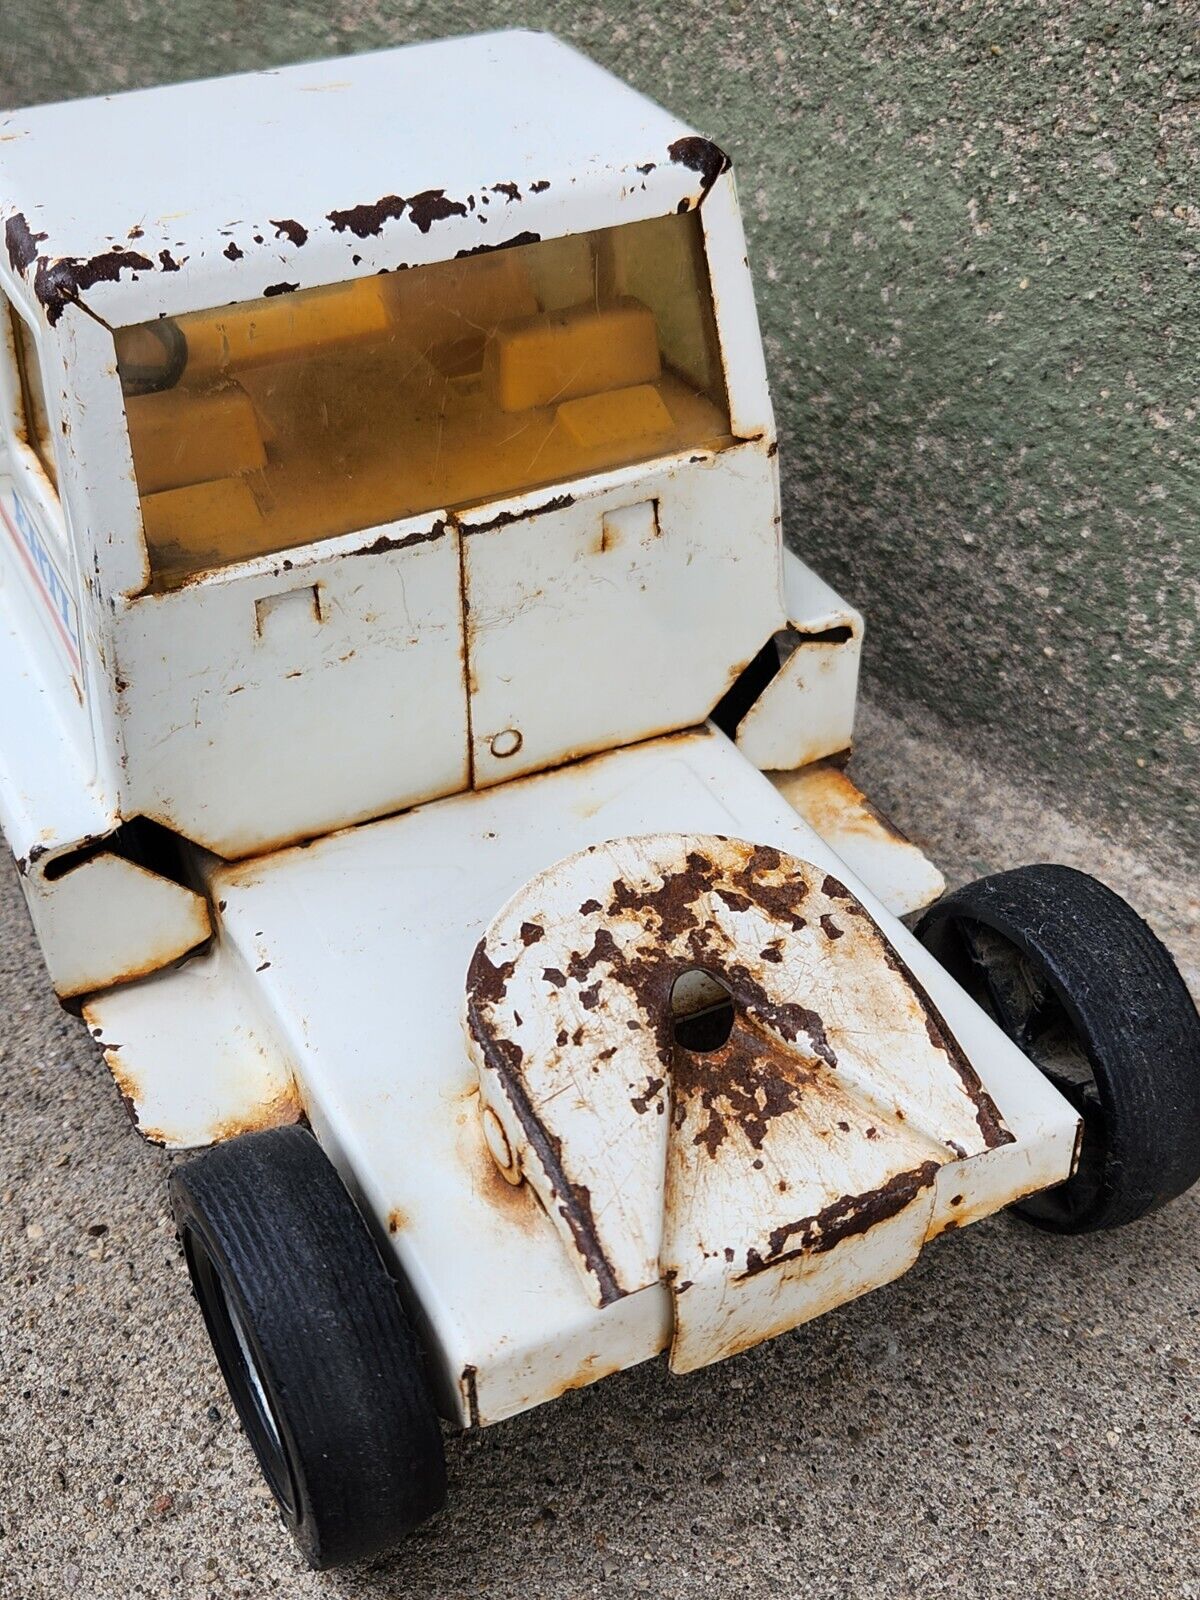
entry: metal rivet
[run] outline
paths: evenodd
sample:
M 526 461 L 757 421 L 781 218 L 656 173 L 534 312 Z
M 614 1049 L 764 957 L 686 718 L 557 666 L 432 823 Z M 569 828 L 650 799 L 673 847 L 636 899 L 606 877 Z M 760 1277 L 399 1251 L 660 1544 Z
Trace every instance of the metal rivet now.
M 500 759 L 508 757 L 518 752 L 523 744 L 523 736 L 519 730 L 512 728 L 497 733 L 490 741 L 490 749 L 493 756 Z
M 485 1106 L 481 1114 L 485 1141 L 493 1159 L 506 1181 L 515 1186 L 521 1184 L 522 1178 L 519 1166 L 515 1163 L 506 1133 L 497 1115 L 490 1106 Z

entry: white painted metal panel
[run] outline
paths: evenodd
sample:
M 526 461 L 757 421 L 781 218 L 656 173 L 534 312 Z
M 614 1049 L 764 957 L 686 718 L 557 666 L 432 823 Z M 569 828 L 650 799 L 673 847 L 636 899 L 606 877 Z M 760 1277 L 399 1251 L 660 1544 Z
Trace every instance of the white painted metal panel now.
M 61 292 L 80 292 L 91 310 L 113 326 L 259 296 L 275 286 L 334 282 L 502 243 L 522 233 L 550 237 L 663 214 L 698 203 L 716 171 L 679 140 L 695 139 L 685 124 L 549 35 L 511 31 L 21 111 L 8 117 L 0 147 L 0 220 L 22 219 L 9 244 L 32 278 L 38 258 L 50 315 Z M 104 150 L 81 181 L 84 150 Z
M 498 518 L 492 507 L 462 515 L 475 784 L 481 788 L 589 752 L 701 721 L 782 620 L 775 513 L 778 478 L 761 440 L 613 474 L 526 510 L 530 497 Z
M 457 530 L 442 517 L 428 516 L 214 574 L 179 590 L 146 594 L 118 613 L 116 643 L 132 808 L 221 854 L 235 857 L 458 790 L 467 785 L 467 731 Z
M 445 1393 L 462 1419 L 497 1420 L 664 1348 L 672 1329 L 669 1297 L 658 1285 L 597 1311 L 529 1187 L 511 1188 L 499 1174 L 481 1132 L 477 1084 L 459 1021 L 464 977 L 475 945 L 498 908 L 547 862 L 624 834 L 682 830 L 733 835 L 776 845 L 837 875 L 858 895 L 937 1006 L 998 1106 L 1015 1142 L 952 1167 L 957 1174 L 988 1167 L 972 1198 L 977 1213 L 1062 1179 L 1070 1166 L 1077 1120 L 1063 1099 L 722 735 L 700 731 L 651 742 L 478 793 L 456 797 L 291 851 L 215 871 L 212 891 L 223 906 L 223 936 L 241 951 L 247 976 L 276 1020 L 307 1113 L 411 1282 Z M 936 1188 L 931 1230 L 955 1219 L 963 1189 Z M 121 1020 L 130 1039 L 138 1021 L 132 1008 Z
M 242 1133 L 296 1121 L 302 1112 L 289 1063 L 261 1009 L 237 951 L 220 943 L 209 952 L 179 967 L 94 997 L 84 1005 L 83 1014 L 106 1059 L 135 1125 L 148 1141 L 173 1150 L 205 1145 Z
M 52 879 L 36 868 L 23 874 L 22 886 L 55 990 L 64 999 L 128 981 L 170 964 L 205 942 L 212 933 L 207 903 L 201 895 L 117 855 L 102 852 Z
M 733 170 L 725 170 L 704 196 L 701 213 L 710 278 L 717 315 L 718 335 L 727 384 L 733 432 L 740 438 L 760 437 L 772 460 L 776 453 L 776 433 L 746 244 Z
M 912 1262 L 908 1242 L 882 1253 L 862 1239 L 914 1206 L 920 1218 L 898 1236 L 919 1246 L 928 1230 L 938 1169 L 1011 1142 L 996 1107 L 929 1000 L 857 898 L 833 874 L 769 847 L 723 836 L 664 834 L 621 839 L 575 854 L 531 879 L 492 921 L 473 958 L 465 992 L 468 1037 L 503 1170 L 532 1184 L 592 1300 L 600 1306 L 662 1280 L 674 1296 L 673 1370 L 686 1371 L 736 1352 L 898 1275 Z M 691 1047 L 674 1032 L 675 988 L 702 975 L 720 981 L 732 1002 L 728 1036 Z
M 777 674 L 735 729 L 738 748 L 761 770 L 791 770 L 851 748 L 864 619 L 790 551 L 783 551 L 784 597 L 788 631 L 783 646 L 788 652 Z
M 771 772 L 767 775 L 781 794 L 889 909 L 895 916 L 905 916 L 934 902 L 945 890 L 945 880 L 936 866 L 875 807 L 836 763 L 817 762 L 796 772 Z
M 57 850 L 106 833 L 117 823 L 116 795 L 94 780 L 90 731 L 86 711 L 71 690 L 65 667 L 33 613 L 33 606 L 49 603 L 45 595 L 34 596 L 28 571 L 14 549 L 4 548 L 10 532 L 0 528 L 0 824 L 14 856 L 26 866 Z M 11 489 L 0 479 L 0 505 L 11 504 Z

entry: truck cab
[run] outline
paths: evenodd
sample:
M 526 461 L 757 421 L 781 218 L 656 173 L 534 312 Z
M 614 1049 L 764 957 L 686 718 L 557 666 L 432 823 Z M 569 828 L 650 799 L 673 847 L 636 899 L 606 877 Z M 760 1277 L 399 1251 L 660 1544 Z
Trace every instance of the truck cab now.
M 836 727 L 807 726 L 808 759 L 847 747 L 861 622 L 811 574 L 794 573 L 790 611 L 784 593 L 775 433 L 732 170 L 718 147 L 546 35 L 503 36 L 33 110 L 9 119 L 0 153 L 0 504 L 6 645 L 15 679 L 0 804 L 45 944 L 77 945 L 70 928 L 120 876 L 135 902 L 109 968 L 64 947 L 60 991 L 75 995 L 174 959 L 205 921 L 196 902 L 136 875 L 177 845 L 236 859 L 702 722 L 765 650 L 773 678 L 788 626 L 839 657 Z M 514 109 L 509 86 L 518 61 L 540 84 L 537 110 Z M 441 63 L 461 69 L 456 117 L 444 118 Z M 105 154 L 81 184 L 69 151 L 85 139 Z M 61 819 L 28 798 L 41 784 L 58 792 Z M 759 764 L 797 766 L 785 749 Z
M 55 991 L 88 1024 L 141 1134 L 169 1150 L 203 1152 L 171 1170 L 179 1239 L 219 1362 L 284 1519 L 315 1566 L 373 1555 L 442 1504 L 446 1471 L 438 1420 L 483 1427 L 663 1352 L 678 1373 L 724 1359 L 901 1275 L 933 1239 L 1013 1203 L 1060 1232 L 1116 1226 L 1183 1191 L 1200 1167 L 1200 1022 L 1170 958 L 1128 906 L 1084 875 L 1040 866 L 990 877 L 936 904 L 915 934 L 902 920 L 942 894 L 939 872 L 873 809 L 848 776 L 863 620 L 782 542 L 777 442 L 733 173 L 720 147 L 549 36 L 508 32 L 25 111 L 0 118 L 0 813 Z

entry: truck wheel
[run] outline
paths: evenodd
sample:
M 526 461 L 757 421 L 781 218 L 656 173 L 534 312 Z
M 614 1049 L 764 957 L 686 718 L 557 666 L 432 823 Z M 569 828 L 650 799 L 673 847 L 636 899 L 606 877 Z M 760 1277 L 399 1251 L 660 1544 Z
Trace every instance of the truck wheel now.
M 928 911 L 917 927 L 917 936 L 1079 1112 L 1084 1124 L 1077 1170 L 1065 1183 L 1021 1202 L 1013 1209 L 1029 1221 L 1056 1232 L 1079 1233 L 1125 1225 L 1180 1194 L 1200 1178 L 1200 1022 L 1195 1005 L 1168 951 L 1127 902 L 1092 877 L 1061 865 L 1034 865 L 986 877 L 947 896 Z
M 236 1137 L 173 1169 L 170 1181 L 171 1200 L 193 1286 L 226 1384 L 283 1518 L 312 1567 L 323 1568 L 370 1556 L 387 1547 L 444 1504 L 446 1483 L 443 1444 L 418 1345 L 374 1242 L 334 1168 L 308 1129 L 292 1126 Z

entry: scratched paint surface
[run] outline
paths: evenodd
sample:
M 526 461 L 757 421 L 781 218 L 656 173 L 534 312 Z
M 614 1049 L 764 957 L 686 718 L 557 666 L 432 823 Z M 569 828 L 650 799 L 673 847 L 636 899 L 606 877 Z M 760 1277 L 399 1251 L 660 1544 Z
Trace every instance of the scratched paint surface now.
M 861 904 L 835 877 L 771 848 L 710 836 L 662 835 L 598 845 L 535 877 L 499 914 L 477 949 L 469 972 L 466 1021 L 486 1105 L 502 1126 L 514 1161 L 537 1192 L 599 1306 L 663 1280 L 674 1293 L 672 1366 L 683 1371 L 735 1352 L 900 1274 L 914 1261 L 932 1221 L 935 1179 L 941 1167 L 1007 1143 L 1012 1137 L 943 1020 Z M 711 1050 L 691 1050 L 677 1040 L 671 995 L 682 975 L 699 972 L 724 986 L 733 1002 L 728 1040 Z

